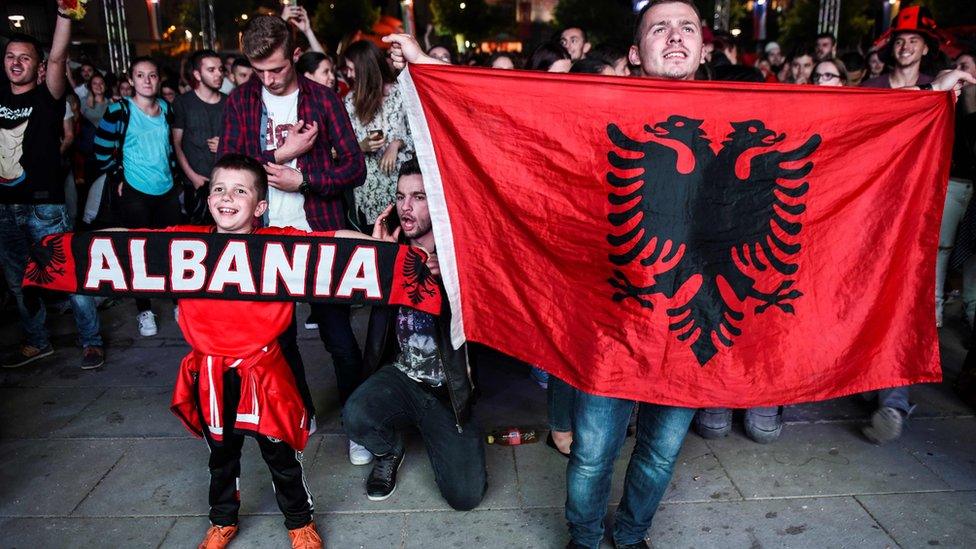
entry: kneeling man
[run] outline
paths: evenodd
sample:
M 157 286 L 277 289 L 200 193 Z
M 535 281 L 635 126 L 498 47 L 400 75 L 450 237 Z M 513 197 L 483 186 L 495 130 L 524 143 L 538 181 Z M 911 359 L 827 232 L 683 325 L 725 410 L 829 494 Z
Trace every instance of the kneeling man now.
M 359 386 L 346 403 L 343 412 L 344 427 L 350 440 L 364 446 L 376 456 L 366 487 L 368 499 L 376 501 L 385 500 L 395 492 L 397 471 L 405 456 L 400 430 L 411 425 L 419 430 L 425 444 L 439 490 L 453 509 L 470 511 L 480 503 L 487 487 L 484 444 L 481 430 L 470 418 L 472 386 L 467 366 L 466 346 L 454 351 L 450 343 L 448 308 L 444 315 L 437 317 L 405 307 L 374 307 L 369 324 L 365 354 L 366 369 L 375 373 Z M 401 236 L 410 244 L 435 254 L 435 245 L 422 177 L 417 161 L 413 159 L 403 164 L 399 174 L 395 205 L 400 225 L 391 233 L 385 228 L 387 217 L 392 216 L 392 206 L 378 218 L 374 236 L 393 238 Z M 427 263 L 434 274 L 440 276 L 433 259 Z

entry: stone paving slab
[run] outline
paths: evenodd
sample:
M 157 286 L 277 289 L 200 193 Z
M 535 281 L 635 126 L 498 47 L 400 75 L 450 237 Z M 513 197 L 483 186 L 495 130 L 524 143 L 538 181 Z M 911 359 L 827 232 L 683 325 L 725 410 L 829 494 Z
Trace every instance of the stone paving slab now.
M 160 517 L 158 518 L 53 518 L 17 518 L 0 521 L 0 548 L 7 549 L 23 548 L 27 549 L 46 548 L 99 549 L 111 547 L 120 548 L 156 547 L 176 521 L 174 517 Z
M 663 504 L 656 515 L 650 533 L 650 540 L 654 547 L 682 548 L 686 547 L 819 548 L 885 548 L 894 546 L 893 541 L 868 513 L 851 497 L 745 501 L 686 504 Z
M 106 365 L 100 369 L 88 371 L 83 370 L 73 361 L 66 363 L 50 363 L 46 360 L 37 363 L 37 375 L 26 378 L 18 382 L 16 386 L 27 387 L 35 386 L 46 387 L 165 387 L 171 389 L 176 378 L 179 365 L 189 348 L 182 345 L 161 347 L 150 350 L 130 347 L 125 349 L 111 348 L 107 350 Z
M 360 514 L 328 514 L 316 513 L 315 518 L 319 532 L 323 535 L 326 547 L 344 549 L 386 549 L 401 546 L 403 525 L 406 515 L 402 513 Z M 238 533 L 231 545 L 231 549 L 286 549 L 291 547 L 282 516 L 272 516 L 242 516 Z M 184 517 L 178 519 L 160 546 L 161 549 L 184 549 L 197 546 L 210 524 L 206 517 Z
M 527 510 L 451 512 L 409 513 L 406 518 L 405 541 L 404 547 L 408 549 L 453 548 L 468 548 L 475 547 L 494 548 L 511 547 L 541 549 L 560 549 L 566 546 L 568 538 L 562 509 L 529 509 Z
M 103 480 L 76 511 L 75 515 L 96 517 L 113 516 L 206 515 L 209 480 L 207 447 L 203 440 L 188 437 L 183 439 L 166 439 L 135 441 L 118 464 Z M 241 512 L 251 514 L 278 513 L 270 477 L 255 441 L 246 440 L 243 448 L 240 480 Z M 312 438 L 305 455 L 313 455 L 321 438 Z
M 107 389 L 94 387 L 81 389 L 55 388 L 0 388 L 0 438 L 24 438 L 47 437 L 53 432 L 67 424 L 76 416 L 92 405 Z
M 902 492 L 906 485 L 917 491 L 949 489 L 949 485 L 937 476 L 908 452 L 898 445 L 880 446 L 869 443 L 861 434 L 857 424 L 804 424 L 786 426 L 779 440 L 769 445 L 755 444 L 736 433 L 722 439 L 708 441 L 708 445 L 714 452 L 736 486 L 747 499 L 770 497 L 845 495 L 868 493 Z
M 899 443 L 905 447 L 919 460 L 956 490 L 976 490 L 976 419 L 952 419 L 943 421 L 933 420 L 919 420 L 911 422 L 911 428 L 904 433 Z
M 868 511 L 902 547 L 950 547 L 969 548 L 976 547 L 976 492 L 952 492 L 947 493 L 895 494 L 885 495 L 857 496 L 857 498 Z
M 146 388 L 128 387 L 126 388 L 110 388 L 103 391 L 101 395 L 82 412 L 76 415 L 66 424 L 52 431 L 52 436 L 63 437 L 178 437 L 188 435 L 187 431 L 180 421 L 169 409 L 172 396 L 172 387 L 150 387 Z
M 0 499 L 0 516 L 67 516 L 77 506 L 120 459 L 129 445 L 129 441 L 14 440 L 0 442 L 0 487 L 4 496 Z
M 408 436 L 405 444 L 407 452 L 397 478 L 398 484 L 396 492 L 387 500 L 379 502 L 369 501 L 365 494 L 365 480 L 371 470 L 371 466 L 353 466 L 348 462 L 347 437 L 340 435 L 322 437 L 322 444 L 317 451 L 311 467 L 306 467 L 306 474 L 311 492 L 316 497 L 316 509 L 326 512 L 373 512 L 427 510 L 451 510 L 438 491 L 426 451 L 418 436 Z M 479 508 L 493 509 L 504 508 L 517 508 L 519 504 L 516 494 L 517 484 L 514 459 L 510 448 L 489 446 L 486 454 L 488 473 L 488 490 Z

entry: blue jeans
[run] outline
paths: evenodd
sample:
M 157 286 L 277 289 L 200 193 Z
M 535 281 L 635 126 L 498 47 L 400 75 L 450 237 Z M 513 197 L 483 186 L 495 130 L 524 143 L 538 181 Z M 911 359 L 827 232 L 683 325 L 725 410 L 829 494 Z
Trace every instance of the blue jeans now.
M 561 432 L 569 432 L 573 431 L 572 418 L 575 400 L 576 389 L 567 383 L 555 376 L 550 374 L 547 389 L 547 402 L 549 426 L 550 430 Z
M 593 395 L 577 390 L 573 417 L 574 436 L 567 473 L 566 517 L 573 542 L 585 547 L 597 549 L 604 535 L 603 518 L 606 512 L 611 485 L 613 465 L 623 445 L 633 407 L 638 404 L 633 401 Z M 643 540 L 671 478 L 674 465 L 696 409 L 639 403 L 636 444 L 627 469 L 622 500 L 616 514 L 613 537 L 617 545 L 633 544 Z
M 47 235 L 67 231 L 67 218 L 65 206 L 61 204 L 40 204 L 20 205 L 0 204 L 0 259 L 8 285 L 16 300 L 27 344 L 40 348 L 50 345 L 49 335 L 45 327 L 46 312 L 43 306 L 32 314 L 25 305 L 21 286 L 29 254 L 29 248 Z M 69 297 L 82 347 L 101 346 L 100 325 L 96 307 L 93 297 L 73 294 Z
M 937 255 L 935 296 L 936 300 L 936 320 L 941 323 L 943 319 L 944 293 L 944 288 L 947 275 L 949 261 L 955 242 L 958 226 L 966 210 L 973 193 L 973 182 L 961 179 L 949 178 L 940 230 L 939 246 Z M 968 277 L 964 276 L 963 289 L 967 315 L 972 307 L 971 305 L 976 298 L 976 289 L 965 284 L 967 278 L 972 278 L 972 274 Z

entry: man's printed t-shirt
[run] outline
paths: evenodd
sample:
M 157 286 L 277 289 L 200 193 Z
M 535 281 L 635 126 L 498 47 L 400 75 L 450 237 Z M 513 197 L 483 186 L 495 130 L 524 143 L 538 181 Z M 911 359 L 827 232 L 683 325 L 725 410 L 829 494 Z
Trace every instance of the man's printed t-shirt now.
M 397 315 L 395 329 L 401 352 L 396 358 L 395 366 L 414 381 L 422 382 L 434 387 L 442 385 L 445 379 L 444 371 L 439 356 L 435 338 L 436 318 L 429 314 L 406 307 L 401 307 Z
M 268 92 L 267 89 L 262 89 L 262 97 L 265 107 L 265 121 L 261 130 L 265 150 L 272 151 L 280 147 L 298 118 L 298 90 L 286 96 L 277 96 Z M 297 192 L 288 192 L 269 187 L 268 192 L 268 214 L 270 226 L 285 227 L 293 227 L 311 232 L 304 209 L 304 196 Z M 285 165 L 292 168 L 296 168 L 298 160 L 293 160 Z
M 0 204 L 64 204 L 64 190 L 59 151 L 61 131 L 65 114 L 65 99 L 55 99 L 44 84 L 22 94 L 13 94 L 8 85 L 0 86 Z

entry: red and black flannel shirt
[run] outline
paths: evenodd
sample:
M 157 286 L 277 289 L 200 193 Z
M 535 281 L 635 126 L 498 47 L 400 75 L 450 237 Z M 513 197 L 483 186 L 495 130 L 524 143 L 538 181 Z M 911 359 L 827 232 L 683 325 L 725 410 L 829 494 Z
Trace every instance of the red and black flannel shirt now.
M 317 122 L 319 130 L 314 146 L 305 154 L 297 158 L 297 169 L 308 176 L 310 190 L 305 197 L 304 207 L 310 227 L 317 232 L 344 229 L 344 206 L 342 200 L 343 192 L 363 184 L 366 174 L 364 158 L 343 104 L 332 90 L 297 75 L 299 87 L 298 118 L 306 123 Z M 247 83 L 235 89 L 229 96 L 224 113 L 223 132 L 218 149 L 217 158 L 229 153 L 245 154 L 266 163 L 275 163 L 274 151 L 264 151 L 262 120 L 266 114 L 262 96 L 262 85 L 259 79 L 251 78 Z M 332 158 L 333 147 L 338 155 Z

